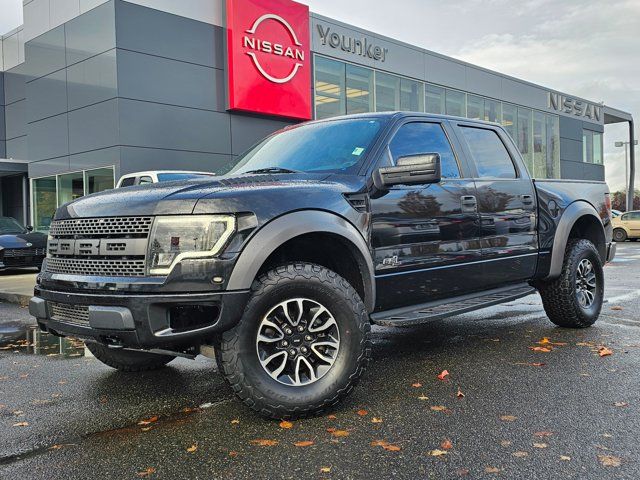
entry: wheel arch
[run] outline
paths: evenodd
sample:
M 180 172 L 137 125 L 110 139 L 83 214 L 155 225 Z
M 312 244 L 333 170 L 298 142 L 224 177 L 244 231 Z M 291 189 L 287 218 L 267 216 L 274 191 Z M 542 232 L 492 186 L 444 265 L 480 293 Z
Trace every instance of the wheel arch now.
M 552 254 L 549 274 L 544 280 L 551 280 L 559 277 L 561 272 L 567 243 L 570 238 L 583 238 L 591 241 L 595 246 L 604 264 L 607 250 L 605 231 L 602 221 L 594 207 L 590 204 L 584 201 L 578 201 L 571 204 L 563 213 L 556 229 L 552 250 Z
M 335 214 L 318 210 L 307 210 L 290 213 L 273 220 L 260 229 L 249 241 L 243 249 L 233 269 L 227 288 L 231 290 L 249 289 L 265 264 L 274 253 L 289 242 L 313 234 L 333 236 L 343 246 L 347 248 L 359 268 L 363 300 L 369 312 L 373 311 L 376 299 L 374 269 L 372 258 L 367 243 L 359 231 L 347 220 Z M 321 249 L 322 245 L 317 246 Z

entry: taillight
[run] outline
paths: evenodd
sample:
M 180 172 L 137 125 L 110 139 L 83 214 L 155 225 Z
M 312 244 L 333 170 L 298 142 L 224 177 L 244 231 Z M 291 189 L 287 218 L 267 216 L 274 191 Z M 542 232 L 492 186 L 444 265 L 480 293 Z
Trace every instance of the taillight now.
M 609 217 L 613 216 L 612 215 L 612 212 L 610 195 L 609 193 L 605 193 L 605 206 Z

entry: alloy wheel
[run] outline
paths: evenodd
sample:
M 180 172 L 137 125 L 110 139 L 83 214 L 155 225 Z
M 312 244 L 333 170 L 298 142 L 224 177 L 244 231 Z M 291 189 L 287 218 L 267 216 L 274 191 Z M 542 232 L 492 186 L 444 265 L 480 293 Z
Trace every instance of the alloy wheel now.
M 579 304 L 584 309 L 590 309 L 594 303 L 597 289 L 597 279 L 593 265 L 591 261 L 587 259 L 583 259 L 579 263 L 576 274 L 576 293 Z

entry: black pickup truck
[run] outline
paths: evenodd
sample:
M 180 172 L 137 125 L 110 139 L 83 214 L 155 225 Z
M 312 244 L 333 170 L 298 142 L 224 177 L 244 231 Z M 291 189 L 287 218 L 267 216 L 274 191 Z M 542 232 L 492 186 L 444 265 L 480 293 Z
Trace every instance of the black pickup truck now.
M 579 328 L 594 324 L 603 304 L 603 264 L 614 257 L 609 195 L 606 183 L 531 179 L 515 144 L 500 125 L 466 119 L 409 113 L 390 113 L 350 116 L 303 124 L 276 132 L 242 155 L 229 175 L 121 189 L 87 196 L 59 208 L 51 225 L 47 257 L 29 308 L 44 332 L 84 339 L 89 349 L 101 362 L 122 371 L 142 371 L 162 367 L 178 356 L 214 355 L 233 390 L 248 406 L 269 417 L 292 418 L 314 414 L 332 407 L 351 391 L 365 369 L 371 349 L 371 324 L 406 327 L 540 293 L 548 318 L 560 327 Z

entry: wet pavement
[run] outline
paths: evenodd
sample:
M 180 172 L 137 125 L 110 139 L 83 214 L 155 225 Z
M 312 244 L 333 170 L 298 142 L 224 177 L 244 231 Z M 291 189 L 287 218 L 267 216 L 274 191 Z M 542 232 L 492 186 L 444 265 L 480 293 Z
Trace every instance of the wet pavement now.
M 640 244 L 621 244 L 617 260 L 605 269 L 608 299 L 601 318 L 593 328 L 577 331 L 556 328 L 545 318 L 537 294 L 512 303 L 413 328 L 374 328 L 373 361 L 356 391 L 333 412 L 318 418 L 293 422 L 292 428 L 282 428 L 279 423 L 262 419 L 237 402 L 218 373 L 214 361 L 202 357 L 195 361 L 177 359 L 162 371 L 133 374 L 119 373 L 86 356 L 78 343 L 35 333 L 25 308 L 0 303 L 0 478 L 214 478 L 509 478 L 640 478 L 640 315 Z M 602 358 L 598 352 L 604 346 L 613 352 Z M 436 376 L 446 369 L 450 374 L 442 381 Z

